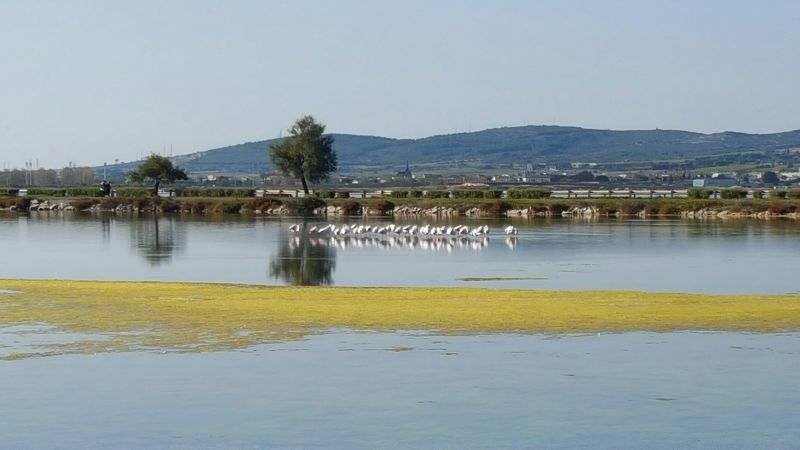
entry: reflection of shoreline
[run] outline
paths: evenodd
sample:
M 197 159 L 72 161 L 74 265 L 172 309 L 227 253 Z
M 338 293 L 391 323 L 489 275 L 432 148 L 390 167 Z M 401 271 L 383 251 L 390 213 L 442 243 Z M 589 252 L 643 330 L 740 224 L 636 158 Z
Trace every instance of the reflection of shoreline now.
M 321 286 L 333 284 L 333 275 L 336 265 L 336 248 L 312 244 L 308 238 L 302 240 L 298 235 L 291 238 L 284 234 L 279 241 L 279 246 L 276 253 L 270 262 L 269 273 L 272 278 L 282 280 L 290 285 L 307 286 Z M 305 223 L 302 228 L 305 230 Z
M 186 246 L 186 232 L 178 225 L 176 220 L 172 218 L 160 218 L 155 216 L 151 219 L 133 221 L 131 227 L 131 243 L 151 266 L 156 266 L 170 262 L 174 255 L 183 251 Z
M 332 248 L 346 249 L 350 247 L 357 248 L 368 248 L 372 247 L 388 249 L 397 248 L 407 248 L 413 250 L 418 249 L 428 251 L 445 251 L 450 252 L 456 249 L 482 250 L 488 246 L 490 241 L 488 237 L 477 238 L 450 236 L 423 237 L 413 236 L 376 236 L 310 237 L 295 236 L 289 242 L 289 246 L 298 247 L 307 239 L 311 246 L 322 246 Z

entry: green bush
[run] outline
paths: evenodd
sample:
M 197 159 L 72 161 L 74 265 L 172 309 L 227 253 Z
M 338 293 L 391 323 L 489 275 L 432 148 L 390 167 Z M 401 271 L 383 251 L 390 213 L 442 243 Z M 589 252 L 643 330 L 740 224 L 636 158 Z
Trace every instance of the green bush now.
M 391 198 L 406 198 L 409 196 L 410 192 L 408 191 L 392 191 L 390 195 Z
M 485 190 L 487 191 L 483 191 L 483 198 L 488 199 L 498 199 L 502 197 L 503 191 L 501 190 Z
M 144 188 L 130 188 L 126 187 L 122 188 L 114 189 L 114 193 L 117 197 L 128 198 L 144 198 L 149 197 L 153 195 L 153 190 Z
M 754 189 L 753 192 L 753 198 L 756 199 L 760 199 L 764 198 L 764 192 L 760 189 Z
M 456 190 L 452 192 L 453 198 L 458 199 L 477 199 L 484 198 L 483 191 L 479 190 Z
M 219 187 L 207 188 L 188 188 L 181 187 L 173 189 L 177 197 L 197 197 L 220 198 L 230 198 L 255 197 L 255 189 L 247 188 L 223 188 Z
M 800 189 L 793 189 L 789 191 L 788 190 L 787 197 L 789 198 L 796 199 L 800 199 Z
M 19 189 L 13 188 L 0 188 L 0 196 L 11 196 L 9 197 L 17 196 L 19 192 Z
M 335 198 L 343 199 L 347 199 L 350 198 L 350 192 L 348 191 L 339 191 L 335 193 Z
M 424 197 L 427 198 L 431 199 L 450 198 L 450 194 L 448 191 L 444 191 L 433 190 L 425 192 Z
M 423 191 L 419 190 L 410 190 L 412 191 L 408 191 L 408 196 L 412 198 L 422 198 L 423 196 Z
M 66 195 L 66 190 L 62 188 L 29 188 L 27 191 L 28 195 L 35 196 L 41 196 L 62 197 Z M 84 194 L 78 194 L 77 196 L 94 196 L 91 194 L 88 195 Z M 95 188 L 98 192 L 102 193 L 99 188 Z
M 713 194 L 712 190 L 700 188 L 690 188 L 687 192 L 688 198 L 693 199 L 708 199 Z
M 497 217 L 503 216 L 510 208 L 511 210 L 511 205 L 501 200 L 496 200 L 496 201 L 484 204 L 481 206 L 481 210 L 485 215 Z
M 71 197 L 103 197 L 104 195 L 103 191 L 98 187 L 70 187 L 65 190 L 65 195 Z
M 747 190 L 741 189 L 725 189 L 720 191 L 720 197 L 723 199 L 743 199 L 747 197 Z
M 771 198 L 775 198 L 784 199 L 788 197 L 788 191 L 784 190 L 778 190 L 774 189 L 769 191 L 769 197 Z
M 551 197 L 552 192 L 548 190 L 536 189 L 513 189 L 509 190 L 507 194 L 509 199 L 542 199 Z
M 314 193 L 316 197 L 322 199 L 331 199 L 335 198 L 336 194 L 334 191 L 324 190 L 318 190 Z

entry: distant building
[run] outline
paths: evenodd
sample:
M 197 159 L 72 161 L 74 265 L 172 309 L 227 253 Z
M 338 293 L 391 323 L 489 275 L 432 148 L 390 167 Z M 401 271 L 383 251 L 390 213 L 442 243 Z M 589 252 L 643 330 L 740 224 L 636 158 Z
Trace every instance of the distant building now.
M 692 180 L 692 186 L 696 188 L 711 187 L 731 187 L 737 185 L 737 180 L 730 178 L 723 178 L 719 177 L 717 178 L 700 178 Z
M 405 178 L 412 178 L 412 174 L 408 161 L 407 162 L 405 170 L 397 172 L 397 176 Z
M 551 176 L 543 174 L 527 173 L 521 180 L 526 183 L 539 184 L 546 184 L 551 182 Z

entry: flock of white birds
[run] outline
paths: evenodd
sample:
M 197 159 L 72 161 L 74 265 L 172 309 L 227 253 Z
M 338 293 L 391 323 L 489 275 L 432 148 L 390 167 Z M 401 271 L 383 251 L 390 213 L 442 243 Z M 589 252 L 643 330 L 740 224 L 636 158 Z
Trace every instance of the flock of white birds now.
M 489 225 L 480 225 L 471 229 L 467 225 L 445 226 L 434 226 L 426 224 L 421 226 L 415 225 L 399 225 L 391 224 L 384 226 L 356 224 L 346 225 L 327 224 L 323 226 L 313 226 L 307 230 L 310 236 L 321 236 L 344 237 L 348 236 L 359 237 L 386 236 L 405 236 L 425 238 L 446 237 L 487 237 L 490 233 Z M 505 236 L 514 236 L 518 232 L 516 227 L 509 225 L 504 230 Z M 301 225 L 293 224 L 288 229 L 293 233 L 301 233 Z

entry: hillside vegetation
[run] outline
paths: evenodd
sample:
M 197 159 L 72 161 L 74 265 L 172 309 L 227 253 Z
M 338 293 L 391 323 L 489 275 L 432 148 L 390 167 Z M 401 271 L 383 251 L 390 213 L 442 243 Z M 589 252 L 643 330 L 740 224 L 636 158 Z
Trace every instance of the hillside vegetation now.
M 334 134 L 336 151 L 343 171 L 353 167 L 404 167 L 407 160 L 414 164 L 447 164 L 468 162 L 489 165 L 536 163 L 561 164 L 577 161 L 621 164 L 652 163 L 662 161 L 695 161 L 689 167 L 709 167 L 742 160 L 759 160 L 773 153 L 800 148 L 800 130 L 773 134 L 751 134 L 728 132 L 709 134 L 669 130 L 648 130 L 620 131 L 551 126 L 525 126 L 500 128 L 468 133 L 441 135 L 418 139 L 394 139 L 382 137 Z M 265 154 L 268 145 L 278 140 L 267 140 L 240 144 L 176 157 L 177 164 L 191 172 L 205 172 L 252 173 L 273 170 Z M 130 170 L 134 163 L 111 166 L 111 170 Z

